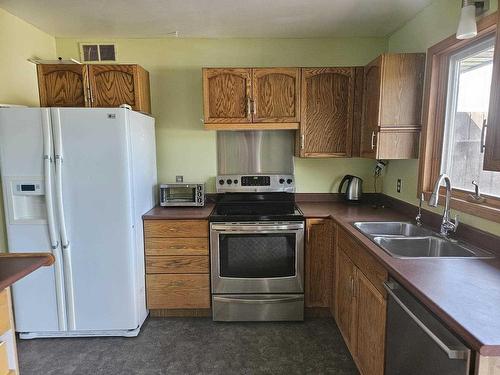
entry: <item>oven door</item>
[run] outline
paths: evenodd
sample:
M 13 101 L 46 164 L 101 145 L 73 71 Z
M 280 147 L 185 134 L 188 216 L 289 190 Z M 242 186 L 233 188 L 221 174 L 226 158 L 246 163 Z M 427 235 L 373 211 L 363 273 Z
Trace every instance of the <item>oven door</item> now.
M 302 293 L 304 289 L 304 222 L 270 222 L 268 223 L 212 223 L 210 235 L 211 239 L 211 263 L 212 293 L 238 293 L 242 294 L 259 293 Z

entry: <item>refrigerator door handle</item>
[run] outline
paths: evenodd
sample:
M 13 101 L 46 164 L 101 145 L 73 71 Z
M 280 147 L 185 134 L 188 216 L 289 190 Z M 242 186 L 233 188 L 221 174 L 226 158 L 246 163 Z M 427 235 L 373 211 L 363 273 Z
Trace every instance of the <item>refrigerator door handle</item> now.
M 66 302 L 69 330 L 76 330 L 75 306 L 74 297 L 70 242 L 68 238 L 66 225 L 63 196 L 63 157 L 62 134 L 60 112 L 60 108 L 51 108 L 53 128 L 55 163 L 55 190 L 57 207 L 60 231 L 63 251 L 63 257 L 66 297 Z
M 50 115 L 48 109 L 43 109 L 41 114 L 42 118 L 43 152 L 44 177 L 45 195 L 49 236 L 52 250 L 55 260 L 54 267 L 54 271 L 56 286 L 56 299 L 58 315 L 58 325 L 60 330 L 67 330 L 66 317 L 63 268 L 59 237 L 57 233 L 54 212 L 53 190 L 52 181 L 53 161 L 52 157 L 53 153 L 52 136 L 50 122 Z

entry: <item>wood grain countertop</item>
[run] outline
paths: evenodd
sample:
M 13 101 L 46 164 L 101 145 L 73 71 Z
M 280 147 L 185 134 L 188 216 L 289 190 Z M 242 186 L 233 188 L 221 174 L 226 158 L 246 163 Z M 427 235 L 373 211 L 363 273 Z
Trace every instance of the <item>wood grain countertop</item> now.
M 54 256 L 50 253 L 4 253 L 0 255 L 0 291 L 7 287 L 8 287 L 17 281 L 35 271 L 42 266 L 51 266 L 54 262 Z
M 215 205 L 214 203 L 207 203 L 202 207 L 163 207 L 157 206 L 152 209 L 142 216 L 144 220 L 186 220 L 191 219 L 206 220 L 214 209 Z
M 500 251 L 497 250 L 496 259 L 400 259 L 392 257 L 351 225 L 356 221 L 376 221 L 399 220 L 410 221 L 415 219 L 392 208 L 380 208 L 376 209 L 369 205 L 351 205 L 339 202 L 329 202 L 317 203 L 299 202 L 298 205 L 306 217 L 323 218 L 330 217 L 366 247 L 387 269 L 389 274 L 412 293 L 455 332 L 470 348 L 485 356 L 500 356 Z M 497 242 L 496 248 L 500 250 Z

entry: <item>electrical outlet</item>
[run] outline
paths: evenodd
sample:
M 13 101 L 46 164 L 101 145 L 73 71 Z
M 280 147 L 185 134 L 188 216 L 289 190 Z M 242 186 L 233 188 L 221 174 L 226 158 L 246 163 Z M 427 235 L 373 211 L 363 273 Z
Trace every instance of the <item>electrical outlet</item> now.
M 182 175 L 178 176 L 180 175 L 176 176 L 176 182 L 178 183 L 182 183 L 183 181 L 183 177 Z
M 401 193 L 402 185 L 402 181 L 399 177 L 397 180 L 397 192 L 400 193 Z

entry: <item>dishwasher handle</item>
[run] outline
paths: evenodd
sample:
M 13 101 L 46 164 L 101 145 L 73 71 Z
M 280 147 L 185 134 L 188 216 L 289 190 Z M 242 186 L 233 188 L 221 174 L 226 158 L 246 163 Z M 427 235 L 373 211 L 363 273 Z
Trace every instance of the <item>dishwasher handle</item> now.
M 467 360 L 470 355 L 470 350 L 467 348 L 464 349 L 460 348 L 460 349 L 448 346 L 411 311 L 409 307 L 405 305 L 403 301 L 399 298 L 395 292 L 398 287 L 396 283 L 390 282 L 384 282 L 384 286 L 388 293 L 394 300 L 408 315 L 440 348 L 445 352 L 450 359 Z

